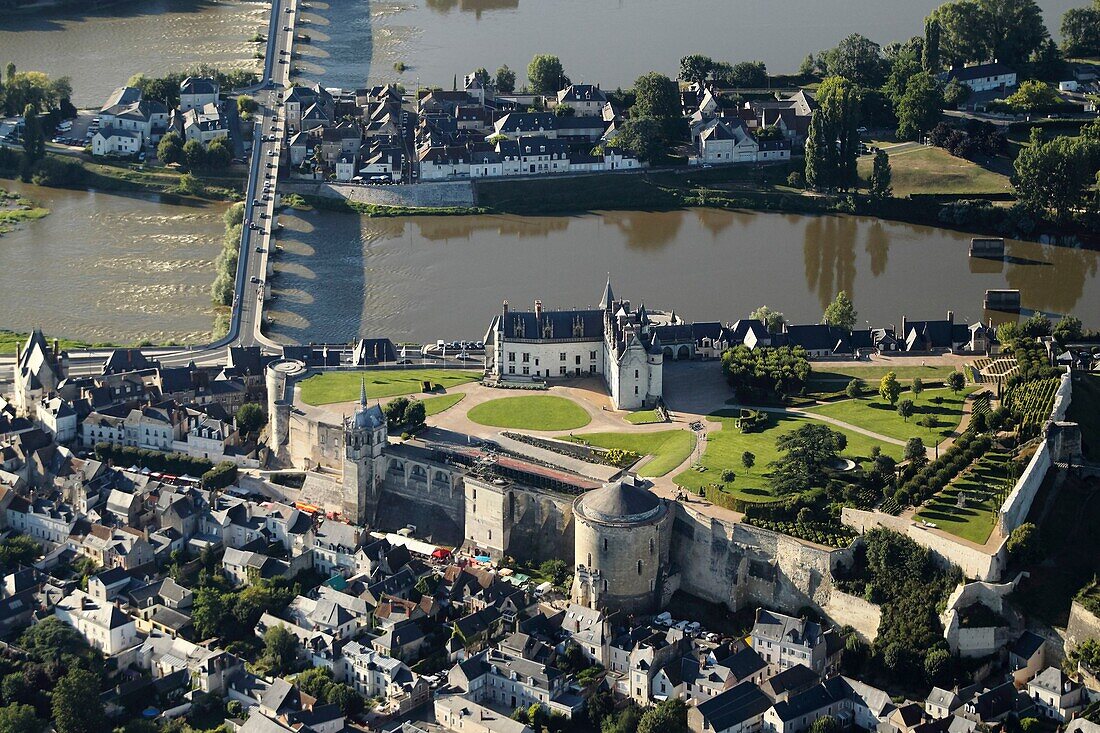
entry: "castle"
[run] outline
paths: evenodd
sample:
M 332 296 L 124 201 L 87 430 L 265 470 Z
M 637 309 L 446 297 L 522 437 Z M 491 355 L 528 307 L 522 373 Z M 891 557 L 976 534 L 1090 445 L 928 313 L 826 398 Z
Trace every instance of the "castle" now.
M 501 313 L 494 318 L 485 337 L 486 373 L 499 381 L 521 381 L 548 380 L 595 375 L 603 377 L 615 409 L 631 410 L 652 407 L 662 398 L 664 351 L 657 333 L 658 321 L 642 306 L 632 311 L 630 301 L 615 299 L 609 275 L 598 309 L 581 310 L 544 310 L 541 301 L 535 300 L 533 311 L 514 311 L 504 302 Z

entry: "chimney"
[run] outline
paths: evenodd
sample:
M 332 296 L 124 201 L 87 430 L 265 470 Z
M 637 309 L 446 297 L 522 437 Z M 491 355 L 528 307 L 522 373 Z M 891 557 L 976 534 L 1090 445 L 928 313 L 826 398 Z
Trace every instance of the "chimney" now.
M 534 300 L 534 307 L 535 315 L 536 319 L 541 319 L 542 311 L 542 301 L 538 299 Z
M 59 359 L 60 352 L 59 349 L 59 340 L 55 338 L 52 343 L 53 355 L 55 360 Z
M 502 326 L 504 321 L 507 317 L 508 313 L 508 301 L 504 299 L 502 307 Z
M 905 339 L 907 336 L 907 318 L 903 315 L 901 319 L 901 334 L 898 336 L 902 339 Z
M 948 322 L 950 325 L 954 325 L 954 313 L 952 310 L 948 310 L 947 313 L 947 318 Z

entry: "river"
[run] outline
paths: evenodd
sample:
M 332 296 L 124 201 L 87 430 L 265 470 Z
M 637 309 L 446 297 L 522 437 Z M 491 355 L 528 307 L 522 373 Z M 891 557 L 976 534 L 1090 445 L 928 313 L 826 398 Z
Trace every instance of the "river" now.
M 255 68 L 258 63 L 252 57 L 258 46 L 248 40 L 259 30 L 266 34 L 268 3 L 240 0 L 130 0 L 87 11 L 67 9 L 33 15 L 7 16 L 0 25 L 0 63 L 14 62 L 20 70 L 39 70 L 53 77 L 70 76 L 74 91 L 74 103 L 80 107 L 100 107 L 113 89 L 126 83 L 133 74 L 159 75 L 202 62 L 225 68 Z
M 0 178 L 0 188 L 19 193 L 50 209 L 52 213 L 41 220 L 25 223 L 0 238 L 0 327 L 24 331 L 40 326 L 50 336 L 78 338 L 96 342 L 132 343 L 144 340 L 200 343 L 208 340 L 213 318 L 209 290 L 222 237 L 224 204 L 171 203 L 156 196 L 139 197 L 45 188 Z
M 883 44 L 923 33 L 923 18 L 942 0 L 890 2 L 879 0 L 787 0 L 781 3 L 747 0 L 309 0 L 301 32 L 311 35 L 312 43 L 299 45 L 301 78 L 353 89 L 368 81 L 447 86 L 481 65 L 492 70 L 505 63 L 518 72 L 521 85 L 527 63 L 535 52 L 558 54 L 574 81 L 626 87 L 641 73 L 656 70 L 675 76 L 680 56 L 701 52 L 726 61 L 763 60 L 773 72 L 794 72 L 805 55 L 832 46 L 849 33 L 857 31 Z M 236 67 L 252 65 L 255 46 L 246 40 L 265 27 L 266 3 L 236 0 L 130 0 L 89 11 L 67 9 L 38 16 L 8 16 L 0 27 L 0 62 L 72 77 L 77 106 L 96 106 L 134 73 L 158 74 L 198 62 Z M 1078 0 L 1039 0 L 1048 26 L 1056 33 L 1065 9 L 1083 4 Z M 408 65 L 402 74 L 393 70 L 396 61 Z
M 479 339 L 504 298 L 516 308 L 529 308 L 536 297 L 548 308 L 587 307 L 598 302 L 606 275 L 610 271 L 617 295 L 692 319 L 733 321 L 764 304 L 785 313 L 790 323 L 815 323 L 837 291 L 847 290 L 858 309 L 860 323 L 899 324 L 903 314 L 911 319 L 942 318 L 950 307 L 965 322 L 983 318 L 982 299 L 986 288 L 1020 288 L 1025 314 L 1037 310 L 1056 316 L 1072 311 L 1090 327 L 1100 327 L 1100 284 L 1097 280 L 1098 252 L 1011 241 L 1006 262 L 969 261 L 969 234 L 850 216 L 803 216 L 697 209 L 670 212 L 615 212 L 566 217 L 473 216 L 372 219 L 346 214 L 308 212 L 280 217 L 284 227 L 273 286 L 276 299 L 269 308 L 273 336 L 286 342 L 347 341 L 360 336 L 386 336 L 396 340 Z

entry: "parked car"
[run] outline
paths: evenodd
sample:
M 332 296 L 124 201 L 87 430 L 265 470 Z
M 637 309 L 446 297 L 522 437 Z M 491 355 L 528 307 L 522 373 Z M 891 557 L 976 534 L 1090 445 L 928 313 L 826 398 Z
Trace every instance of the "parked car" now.
M 255 276 L 250 277 L 250 282 L 253 284 L 259 284 L 262 282 L 260 278 Z

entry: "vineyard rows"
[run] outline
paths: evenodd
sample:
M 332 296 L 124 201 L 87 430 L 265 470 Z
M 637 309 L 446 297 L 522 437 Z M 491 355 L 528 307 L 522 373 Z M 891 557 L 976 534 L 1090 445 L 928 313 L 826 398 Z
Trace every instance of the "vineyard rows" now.
M 1054 398 L 1060 383 L 1059 379 L 1052 378 L 1028 381 L 1017 385 L 1005 395 L 1004 403 L 1017 418 L 1022 433 L 1034 434 L 1049 418 L 1053 408 Z

